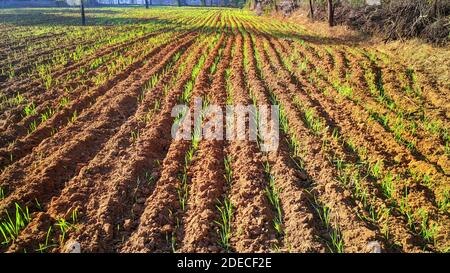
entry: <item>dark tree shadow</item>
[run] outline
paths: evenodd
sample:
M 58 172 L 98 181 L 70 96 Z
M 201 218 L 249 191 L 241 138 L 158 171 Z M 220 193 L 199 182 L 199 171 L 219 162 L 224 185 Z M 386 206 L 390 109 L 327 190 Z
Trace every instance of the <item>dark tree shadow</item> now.
M 80 7 L 73 7 L 71 8 L 12 8 L 0 9 L 0 23 L 18 26 L 80 26 L 81 22 Z M 121 17 L 120 14 L 124 14 L 122 10 L 113 10 L 107 7 L 86 8 L 86 22 L 87 26 L 105 26 L 124 25 L 145 24 L 149 23 L 153 24 L 162 25 L 184 27 L 189 30 L 190 25 L 184 25 L 180 22 L 169 19 L 156 17 Z M 310 43 L 321 45 L 354 45 L 365 41 L 369 38 L 364 35 L 352 35 L 348 37 L 343 37 L 337 38 L 316 36 L 308 34 L 298 33 L 286 33 L 273 30 L 270 35 L 288 40 L 303 40 Z M 211 33 L 224 31 L 221 27 L 204 26 L 200 31 Z M 144 9 L 140 6 L 127 6 L 126 9 Z M 218 10 L 221 8 L 208 7 L 208 10 Z M 259 32 L 250 28 L 246 31 Z M 168 7 L 168 9 L 173 9 L 177 7 Z M 153 13 L 148 16 L 156 16 Z M 120 8 L 126 7 L 122 5 Z
M 72 8 L 35 8 L 31 9 L 27 8 L 1 9 L 0 12 L 0 23 L 8 24 L 16 26 L 81 26 L 81 19 L 80 10 L 77 6 Z M 143 24 L 151 22 L 156 23 L 171 23 L 166 20 L 151 18 L 116 17 L 113 15 L 118 15 L 123 12 L 108 9 L 96 8 L 86 8 L 86 21 L 87 25 L 104 26 L 135 24 Z

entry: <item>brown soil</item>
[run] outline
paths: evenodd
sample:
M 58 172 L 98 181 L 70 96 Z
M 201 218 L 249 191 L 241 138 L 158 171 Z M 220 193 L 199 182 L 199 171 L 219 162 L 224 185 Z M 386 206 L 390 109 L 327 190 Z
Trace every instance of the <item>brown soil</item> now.
M 99 47 L 91 54 L 50 72 L 58 83 L 46 91 L 42 82 L 22 76 L 2 82 L 0 95 L 8 101 L 20 90 L 25 100 L 18 104 L 2 104 L 0 110 L 0 186 L 5 196 L 0 201 L 1 220 L 5 212 L 14 213 L 16 203 L 30 210 L 31 220 L 14 241 L 0 246 L 0 252 L 37 252 L 47 240 L 46 252 L 63 252 L 66 240 L 79 241 L 84 252 L 369 252 L 368 242 L 379 241 L 383 252 L 443 252 L 449 249 L 450 219 L 448 201 L 449 181 L 448 127 L 449 123 L 447 89 L 432 78 L 426 79 L 397 59 L 369 46 L 360 46 L 296 30 L 293 25 L 281 26 L 265 18 L 257 19 L 215 11 L 200 19 L 185 19 L 184 24 L 196 23 L 196 28 L 174 28 L 152 31 L 124 42 Z M 192 110 L 196 96 L 224 109 L 229 105 L 279 105 L 286 126 L 280 130 L 280 144 L 278 150 L 265 153 L 258 142 L 247 140 L 201 140 L 195 148 L 193 141 L 172 139 L 173 107 L 183 102 Z M 6 40 L 0 43 L 0 55 L 23 49 L 27 43 L 45 44 L 45 40 L 59 41 L 60 33 L 30 36 L 14 49 L 13 37 L 2 33 Z M 221 241 L 220 208 L 226 200 L 232 204 L 229 242 Z M 100 83 L 95 83 L 96 76 L 106 72 L 115 61 L 116 53 L 131 60 Z M 105 62 L 82 75 L 76 73 L 99 57 L 105 58 Z M 25 106 L 33 100 L 37 112 L 23 116 Z M 70 223 L 64 238 L 59 225 L 63 219 Z M 14 62 L 26 66 L 35 57 L 27 56 Z M 49 108 L 56 110 L 47 120 L 42 120 L 42 114 Z M 36 57 L 49 56 L 50 50 L 43 48 Z M 63 107 L 57 107 L 64 97 L 70 102 Z M 388 179 L 392 180 L 392 193 L 386 187 Z M 35 120 L 39 124 L 33 131 L 28 130 Z M 275 190 L 278 206 L 270 197 Z M 226 171 L 228 162 L 231 170 L 230 178 Z M 211 119 L 205 115 L 203 125 Z M 61 43 L 60 48 L 72 49 Z M 130 32 L 134 27 L 123 27 Z

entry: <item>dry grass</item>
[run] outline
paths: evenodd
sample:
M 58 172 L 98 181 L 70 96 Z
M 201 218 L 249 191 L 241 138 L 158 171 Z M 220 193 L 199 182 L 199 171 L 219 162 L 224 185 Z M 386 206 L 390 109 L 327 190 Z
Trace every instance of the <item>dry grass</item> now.
M 329 27 L 327 22 L 321 21 L 311 21 L 303 10 L 298 10 L 289 17 L 285 17 L 279 13 L 273 13 L 271 16 L 278 19 L 299 25 L 303 30 L 305 34 L 333 40 L 337 43 L 346 44 L 358 44 L 362 42 L 369 42 L 369 38 L 372 43 L 370 36 L 365 35 L 344 25 L 338 25 L 332 28 Z
M 422 41 L 415 39 L 414 40 L 404 41 L 396 41 L 386 44 L 380 44 L 376 48 L 385 53 L 399 57 L 404 63 L 419 71 L 423 72 L 426 74 L 436 77 L 440 84 L 450 86 L 450 46 L 440 47 L 433 46 Z
M 330 28 L 326 22 L 322 21 L 311 21 L 303 10 L 299 10 L 287 18 L 280 14 L 272 13 L 272 17 L 297 24 L 303 28 L 303 32 L 307 35 L 319 37 L 324 39 L 324 43 L 331 40 L 335 43 L 352 44 L 373 47 L 390 56 L 400 57 L 400 61 L 414 69 L 436 79 L 440 85 L 446 86 L 450 87 L 450 45 L 442 47 L 434 46 L 417 39 L 402 41 L 395 41 L 385 44 L 380 37 L 373 37 L 363 34 L 344 25 L 340 25 Z

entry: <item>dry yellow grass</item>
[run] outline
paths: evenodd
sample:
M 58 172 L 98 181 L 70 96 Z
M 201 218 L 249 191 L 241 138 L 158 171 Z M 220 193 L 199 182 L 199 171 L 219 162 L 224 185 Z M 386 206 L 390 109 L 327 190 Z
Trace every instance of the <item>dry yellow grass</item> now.
M 397 41 L 386 44 L 379 44 L 376 48 L 384 53 L 397 56 L 406 64 L 410 66 L 416 70 L 435 77 L 441 85 L 450 87 L 450 46 L 440 47 L 433 46 L 416 39 L 415 40 L 403 41 Z
M 450 45 L 444 46 L 434 46 L 417 39 L 402 41 L 396 41 L 385 43 L 378 37 L 372 37 L 363 34 L 346 26 L 340 25 L 330 28 L 326 22 L 312 21 L 308 18 L 304 11 L 296 11 L 290 18 L 285 18 L 279 14 L 271 15 L 276 18 L 295 23 L 304 28 L 304 33 L 331 40 L 337 43 L 348 44 L 356 44 L 373 48 L 382 52 L 390 56 L 394 56 L 406 65 L 423 74 L 435 78 L 438 84 L 445 87 L 450 88 Z

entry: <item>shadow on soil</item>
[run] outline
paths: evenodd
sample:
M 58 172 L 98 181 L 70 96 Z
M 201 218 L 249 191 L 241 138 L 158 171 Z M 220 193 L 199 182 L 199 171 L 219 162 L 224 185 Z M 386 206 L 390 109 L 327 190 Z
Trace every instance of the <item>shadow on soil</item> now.
M 31 9 L 26 8 L 22 9 L 6 9 L 0 10 L 0 23 L 18 26 L 81 26 L 81 17 L 79 8 L 61 8 Z M 152 18 L 137 18 L 120 16 L 123 12 L 119 10 L 115 11 L 115 10 L 96 8 L 92 8 L 86 9 L 86 22 L 87 26 L 93 25 L 98 26 L 128 25 L 133 24 L 157 23 L 164 24 L 170 24 L 170 21 Z
M 81 26 L 80 8 L 76 7 L 74 8 L 24 8 L 6 9 L 0 10 L 0 23 L 18 26 Z M 169 19 L 165 19 L 150 17 L 147 18 L 143 17 L 131 17 L 127 18 L 123 10 L 114 10 L 106 8 L 88 8 L 86 11 L 86 22 L 87 26 L 107 26 L 122 25 L 149 24 L 182 26 L 181 22 L 176 22 Z M 331 38 L 318 37 L 307 34 L 291 34 L 274 31 L 270 34 L 277 37 L 292 40 L 300 39 L 310 43 L 322 45 L 350 45 L 364 41 L 365 37 Z M 211 33 L 222 31 L 222 28 L 209 26 L 202 29 L 205 32 Z M 135 9 L 143 9 L 140 7 L 128 7 L 130 10 Z M 253 32 L 250 28 L 249 31 Z M 185 26 L 189 29 L 189 26 Z

